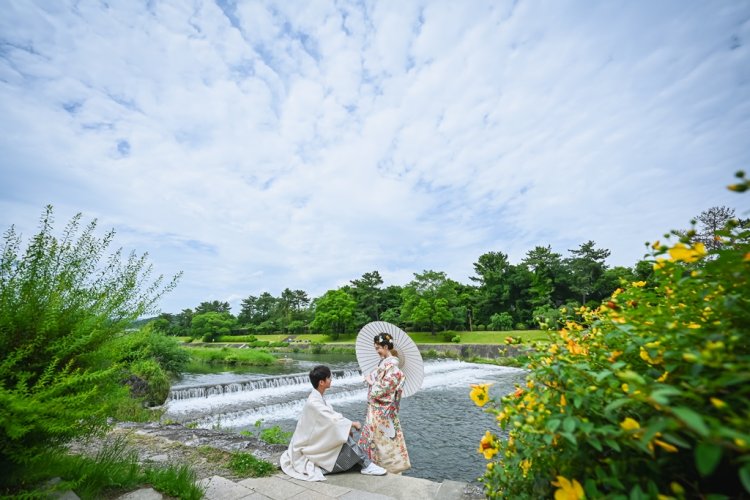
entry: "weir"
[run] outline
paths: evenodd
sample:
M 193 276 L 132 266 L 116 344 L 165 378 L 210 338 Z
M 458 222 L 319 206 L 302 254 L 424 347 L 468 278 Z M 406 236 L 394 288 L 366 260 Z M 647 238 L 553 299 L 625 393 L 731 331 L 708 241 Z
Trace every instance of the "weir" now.
M 167 401 L 176 401 L 195 398 L 204 398 L 208 397 L 262 389 L 277 388 L 296 385 L 310 386 L 309 373 L 297 373 L 278 376 L 273 376 L 243 380 L 238 380 L 221 384 L 204 384 L 171 388 Z M 332 370 L 332 377 L 337 378 L 344 378 L 353 377 L 362 373 L 358 370 L 342 370 Z

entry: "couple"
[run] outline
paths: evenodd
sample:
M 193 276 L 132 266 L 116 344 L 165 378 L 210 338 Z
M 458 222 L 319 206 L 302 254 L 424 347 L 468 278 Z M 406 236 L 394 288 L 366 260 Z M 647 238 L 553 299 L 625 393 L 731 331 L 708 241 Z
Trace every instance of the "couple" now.
M 323 396 L 332 383 L 331 370 L 325 366 L 316 366 L 310 373 L 310 380 L 314 388 L 307 400 L 288 448 L 282 455 L 280 461 L 281 468 L 288 475 L 299 480 L 316 481 L 325 480 L 324 474 L 343 472 L 357 465 L 361 465 L 361 473 L 368 475 L 383 475 L 387 472 L 399 473 L 410 468 L 410 463 L 398 416 L 398 410 L 405 379 L 394 350 L 393 339 L 389 333 L 380 333 L 374 336 L 374 347 L 381 359 L 377 369 L 365 378 L 369 386 L 367 415 L 364 427 L 357 421 L 352 422 L 336 411 L 326 402 Z M 358 442 L 352 435 L 354 430 L 362 430 Z

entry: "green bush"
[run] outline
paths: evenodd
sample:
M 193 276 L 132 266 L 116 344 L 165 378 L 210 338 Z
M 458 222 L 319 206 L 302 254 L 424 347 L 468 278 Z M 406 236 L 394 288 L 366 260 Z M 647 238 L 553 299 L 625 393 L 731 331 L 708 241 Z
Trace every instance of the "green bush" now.
M 501 439 L 498 432 L 487 431 L 478 448 L 490 462 L 482 479 L 489 498 L 545 498 L 554 494 L 570 498 L 746 498 L 750 497 L 750 274 L 750 230 L 734 228 L 720 233 L 723 240 L 719 249 L 706 256 L 704 245 L 685 240 L 669 245 L 653 244 L 655 272 L 652 283 L 634 282 L 618 290 L 597 309 L 579 308 L 560 331 L 545 351 L 530 354 L 526 385 L 499 399 L 491 399 L 488 410 L 496 415 L 501 428 L 508 431 L 508 439 Z M 489 386 L 476 385 L 470 395 L 480 407 L 487 403 Z
M 130 367 L 130 371 L 140 380 L 144 381 L 145 385 L 140 393 L 134 394 L 138 397 L 142 397 L 147 405 L 152 406 L 163 404 L 169 394 L 171 384 L 169 377 L 157 362 L 153 359 L 143 359 L 133 363 Z
M 264 460 L 257 458 L 251 454 L 242 452 L 233 453 L 228 466 L 236 473 L 240 475 L 254 477 L 262 477 L 272 475 L 276 470 L 276 466 L 273 464 Z
M 457 335 L 452 338 L 449 340 L 453 343 L 460 343 L 461 341 L 461 337 Z
M 127 388 L 120 385 L 121 365 L 107 358 L 108 344 L 118 337 L 127 334 L 125 330 L 134 320 L 152 311 L 159 297 L 174 286 L 175 280 L 165 286 L 160 276 L 150 284 L 151 270 L 145 256 L 129 255 L 124 261 L 121 250 L 105 256 L 115 234 L 111 231 L 102 238 L 95 237 L 96 220 L 81 230 L 79 214 L 67 225 L 59 239 L 53 235 L 52 208 L 48 206 L 41 219 L 40 232 L 31 238 L 25 251 L 21 252 L 21 239 L 12 227 L 4 234 L 0 260 L 0 406 L 0 463 L 4 479 L 13 476 L 12 470 L 52 447 L 59 446 L 73 438 L 103 429 L 107 418 L 127 395 Z

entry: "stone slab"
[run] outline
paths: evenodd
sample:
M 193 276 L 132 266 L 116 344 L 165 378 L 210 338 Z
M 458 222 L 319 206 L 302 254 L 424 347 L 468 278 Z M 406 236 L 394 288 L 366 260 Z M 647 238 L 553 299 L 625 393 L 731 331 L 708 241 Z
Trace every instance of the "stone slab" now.
M 233 482 L 220 476 L 214 476 L 198 481 L 199 486 L 206 488 L 204 498 L 207 500 L 238 500 L 250 497 L 255 492 L 251 489 L 239 484 Z
M 446 480 L 441 483 L 436 495 L 435 500 L 460 500 L 463 496 L 466 483 L 448 480 Z
M 307 489 L 277 476 L 262 478 L 250 478 L 239 481 L 238 484 L 244 487 L 249 488 L 274 500 L 285 500 L 296 496 L 305 491 Z
M 142 488 L 117 497 L 117 500 L 163 500 L 163 495 L 152 488 Z
M 440 484 L 424 479 L 392 474 L 388 474 L 384 476 L 368 476 L 357 473 L 344 473 L 327 476 L 327 480 L 332 484 L 357 490 L 374 493 L 399 500 L 432 499 L 436 497 Z

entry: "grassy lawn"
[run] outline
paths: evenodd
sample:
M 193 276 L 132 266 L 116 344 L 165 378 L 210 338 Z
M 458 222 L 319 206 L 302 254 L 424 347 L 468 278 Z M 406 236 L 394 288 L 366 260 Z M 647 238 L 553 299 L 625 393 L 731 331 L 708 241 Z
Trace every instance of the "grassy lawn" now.
M 520 338 L 523 344 L 538 341 L 549 341 L 549 333 L 541 330 L 515 330 L 507 331 L 455 332 L 461 339 L 461 344 L 504 344 L 506 337 L 510 336 Z M 356 340 L 356 333 L 340 335 L 335 341 L 330 334 L 302 334 L 294 336 L 296 342 L 313 342 L 329 344 L 353 344 Z M 450 343 L 444 339 L 442 331 L 433 335 L 429 332 L 410 332 L 410 336 L 417 344 Z M 256 335 L 257 340 L 273 342 L 280 342 L 290 336 L 286 334 L 271 334 L 269 335 Z M 246 342 L 245 337 L 241 336 L 235 339 L 230 336 L 223 336 L 217 341 L 223 343 L 234 342 L 241 343 Z M 175 337 L 181 341 L 187 341 L 190 337 Z

